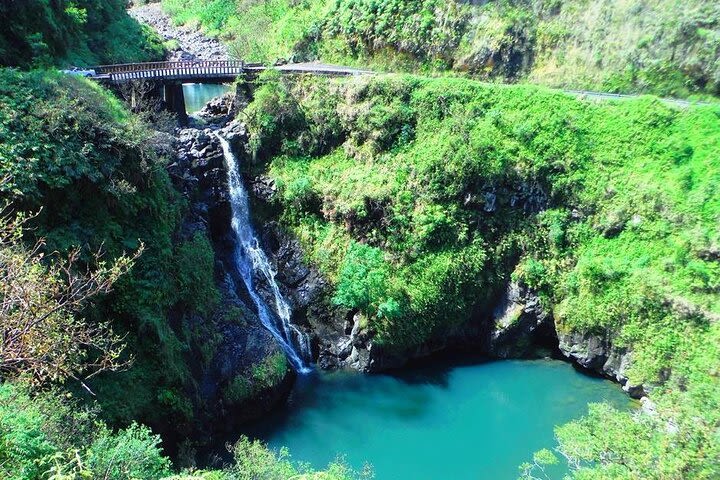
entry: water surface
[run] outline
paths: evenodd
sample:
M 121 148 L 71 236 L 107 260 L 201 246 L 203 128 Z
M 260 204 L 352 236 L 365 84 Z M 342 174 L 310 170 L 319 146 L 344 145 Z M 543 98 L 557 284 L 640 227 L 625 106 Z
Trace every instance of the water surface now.
M 534 451 L 554 445 L 553 427 L 585 414 L 588 402 L 607 401 L 621 408 L 629 408 L 630 401 L 620 388 L 608 381 L 580 374 L 568 363 L 552 360 L 501 361 L 452 366 L 444 363 L 410 369 L 398 375 L 364 375 L 348 373 L 318 373 L 300 378 L 287 407 L 251 428 L 249 435 L 264 439 L 274 448 L 287 446 L 294 458 L 320 469 L 341 454 L 356 470 L 370 462 L 378 480 L 468 479 L 513 480 L 518 477 L 518 465 L 530 459 Z M 561 478 L 566 467 L 559 467 L 551 472 L 553 478 Z
M 216 97 L 223 95 L 231 89 L 231 85 L 219 84 L 183 84 L 183 90 L 185 101 L 186 110 L 188 114 L 192 114 L 202 109 L 202 108 L 207 102 Z

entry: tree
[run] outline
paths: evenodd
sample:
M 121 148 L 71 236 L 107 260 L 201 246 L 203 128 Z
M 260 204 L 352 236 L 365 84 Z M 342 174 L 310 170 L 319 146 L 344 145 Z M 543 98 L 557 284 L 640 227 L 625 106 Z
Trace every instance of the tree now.
M 28 217 L 12 214 L 7 205 L 0 209 L 0 376 L 11 377 L 26 374 L 36 386 L 51 381 L 62 382 L 69 378 L 77 380 L 89 391 L 84 381 L 101 372 L 120 369 L 128 365 L 129 360 L 122 360 L 122 338 L 113 333 L 108 323 L 88 323 L 79 316 L 85 306 L 97 295 L 108 293 L 116 281 L 129 270 L 143 250 L 142 246 L 131 256 L 123 256 L 111 263 L 103 261 L 99 252 L 92 255 L 90 263 L 96 265 L 92 271 L 89 267 L 81 267 L 81 249 L 77 248 L 71 251 L 65 259 L 56 254 L 46 256 L 43 252 L 44 241 L 40 239 L 29 248 L 25 247 L 22 239 Z

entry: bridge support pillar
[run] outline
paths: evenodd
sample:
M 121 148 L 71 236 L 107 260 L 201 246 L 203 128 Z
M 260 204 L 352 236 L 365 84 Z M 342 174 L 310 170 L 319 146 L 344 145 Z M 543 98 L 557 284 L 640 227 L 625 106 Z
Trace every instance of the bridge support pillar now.
M 185 102 L 182 84 L 180 83 L 166 83 L 164 87 L 164 100 L 167 109 L 176 114 L 181 125 L 186 125 L 188 122 L 188 117 L 185 106 Z

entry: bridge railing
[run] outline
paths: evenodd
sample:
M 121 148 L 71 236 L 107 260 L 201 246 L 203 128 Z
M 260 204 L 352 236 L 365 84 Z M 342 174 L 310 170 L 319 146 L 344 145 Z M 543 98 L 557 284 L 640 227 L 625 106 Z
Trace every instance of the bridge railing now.
M 119 82 L 142 79 L 152 80 L 157 79 L 198 79 L 211 77 L 216 78 L 226 78 L 231 79 L 243 74 L 248 65 L 242 61 L 199 61 L 135 63 L 99 66 L 94 68 L 98 76 L 106 77 L 112 81 Z
M 247 63 L 243 61 L 223 60 L 199 60 L 195 61 L 156 62 L 103 65 L 92 67 L 96 74 L 94 78 L 100 81 L 107 81 L 117 83 L 144 79 L 153 81 L 157 80 L 180 81 L 230 81 L 244 74 L 257 74 L 268 68 L 272 68 L 259 63 Z M 316 64 L 290 64 L 273 67 L 286 74 L 343 75 L 354 75 L 372 72 L 336 66 Z
M 91 68 L 98 74 L 104 75 L 120 73 L 126 73 L 157 70 L 174 70 L 205 69 L 242 69 L 246 64 L 242 61 L 199 61 L 155 62 L 106 65 L 97 66 Z

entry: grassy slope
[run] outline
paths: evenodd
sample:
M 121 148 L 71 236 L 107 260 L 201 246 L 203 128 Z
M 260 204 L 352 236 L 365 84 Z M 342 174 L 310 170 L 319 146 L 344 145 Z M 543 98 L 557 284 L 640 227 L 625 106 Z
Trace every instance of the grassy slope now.
M 452 0 L 396 0 L 380 2 L 372 0 L 270 0 L 163 0 L 164 8 L 180 23 L 195 24 L 229 42 L 235 55 L 249 60 L 272 61 L 280 57 L 317 58 L 331 62 L 350 63 L 394 71 L 453 72 L 481 78 L 529 81 L 550 86 L 620 92 L 643 92 L 682 97 L 720 94 L 720 7 L 714 2 L 703 0 L 680 2 L 676 0 L 495 0 L 483 6 L 468 6 Z
M 306 80 L 292 87 L 272 80 L 260 90 L 247 113 L 258 152 L 270 155 L 269 172 L 278 182 L 284 222 L 303 241 L 310 257 L 336 285 L 335 301 L 363 312 L 376 340 L 389 348 L 403 349 L 440 334 L 491 306 L 489 296 L 514 278 L 538 290 L 561 330 L 603 333 L 635 352 L 630 382 L 662 385 L 652 393 L 662 415 L 634 441 L 621 442 L 622 415 L 605 413 L 606 420 L 562 427 L 563 452 L 587 443 L 590 430 L 598 448 L 581 459 L 594 461 L 613 443 L 629 459 L 626 467 L 610 461 L 619 476 L 653 475 L 653 469 L 665 469 L 667 478 L 710 478 L 717 473 L 718 439 L 715 433 L 720 396 L 717 374 L 720 363 L 720 277 L 718 223 L 720 212 L 720 111 L 714 107 L 675 110 L 650 97 L 618 103 L 589 104 L 543 88 L 491 86 L 465 80 L 385 77 L 351 82 Z M 661 427 L 670 418 L 681 430 L 674 437 Z M 651 449 L 657 457 L 636 458 Z M 617 425 L 617 429 L 603 429 L 604 422 Z M 536 208 L 543 197 L 548 201 L 543 209 Z M 493 194 L 495 211 L 487 212 Z

